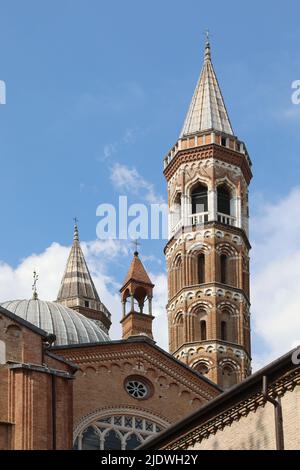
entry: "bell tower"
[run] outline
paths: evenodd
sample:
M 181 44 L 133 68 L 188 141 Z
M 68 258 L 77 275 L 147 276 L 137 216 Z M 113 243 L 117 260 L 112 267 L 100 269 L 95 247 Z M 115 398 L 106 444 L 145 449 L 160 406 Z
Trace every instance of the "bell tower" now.
M 152 307 L 153 291 L 154 285 L 151 281 L 145 269 L 137 251 L 135 251 L 134 256 L 120 292 L 123 310 L 123 314 L 121 322 L 122 326 L 122 338 L 127 339 L 133 336 L 146 336 L 153 339 L 152 324 L 154 318 L 152 314 Z
M 169 217 L 169 239 L 165 249 L 168 273 L 168 306 L 169 349 L 173 355 L 226 389 L 246 378 L 251 372 L 249 276 L 248 203 L 248 187 L 252 178 L 251 163 L 246 147 L 234 134 L 212 63 L 210 43 L 206 40 L 204 63 L 179 139 L 164 160 L 164 172 L 168 187 Z

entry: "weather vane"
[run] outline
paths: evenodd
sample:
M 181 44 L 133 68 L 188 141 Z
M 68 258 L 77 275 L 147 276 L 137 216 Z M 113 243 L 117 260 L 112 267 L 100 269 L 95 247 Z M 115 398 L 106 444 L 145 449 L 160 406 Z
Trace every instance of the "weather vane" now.
M 38 299 L 37 288 L 37 282 L 39 278 L 38 273 L 37 275 L 36 270 L 34 270 L 33 275 L 33 283 L 32 287 L 33 295 L 33 299 L 36 300 Z
M 132 240 L 132 243 L 135 248 L 135 253 L 138 253 L 138 247 L 142 244 L 137 240 L 139 239 L 136 239 Z
M 77 217 L 75 216 L 73 219 L 75 225 L 77 225 L 78 221 L 79 221 Z

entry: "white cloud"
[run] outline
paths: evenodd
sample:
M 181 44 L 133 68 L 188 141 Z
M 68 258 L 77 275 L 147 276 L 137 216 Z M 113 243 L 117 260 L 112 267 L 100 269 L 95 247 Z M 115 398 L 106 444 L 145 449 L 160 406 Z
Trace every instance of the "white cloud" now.
M 105 160 L 110 159 L 113 155 L 117 153 L 117 149 L 118 145 L 117 143 L 110 143 L 105 145 L 103 150 L 104 158 Z
M 42 253 L 32 255 L 22 260 L 18 266 L 14 269 L 6 263 L 0 262 L 0 303 L 10 300 L 31 298 L 32 294 L 33 270 L 37 270 L 39 276 L 38 291 L 39 298 L 46 300 L 55 300 L 57 296 L 70 248 L 54 243 Z M 110 335 L 112 339 L 121 339 L 121 328 L 120 323 L 122 311 L 119 292 L 120 282 L 108 273 L 111 263 L 120 264 L 123 259 L 122 266 L 124 277 L 129 264 L 127 247 L 125 243 L 112 240 L 102 241 L 97 240 L 89 242 L 82 242 L 81 245 L 96 287 L 102 301 L 112 313 L 112 324 Z M 166 273 L 157 275 L 151 274 L 151 278 L 156 286 L 153 307 L 153 313 L 155 317 L 154 326 L 155 339 L 161 347 L 167 348 L 167 322 L 165 308 L 167 300 Z
M 254 351 L 254 366 L 260 366 L 286 352 L 300 342 L 300 298 L 298 293 L 300 277 L 300 188 L 294 188 L 286 197 L 273 204 L 264 203 L 260 212 L 253 220 L 253 233 L 252 274 L 251 278 L 252 284 L 252 299 L 253 327 L 254 333 L 264 344 L 266 348 L 261 354 Z
M 38 254 L 34 254 L 22 260 L 18 266 L 14 269 L 6 263 L 0 262 L 0 303 L 10 300 L 19 299 L 27 299 L 31 297 L 32 293 L 33 272 L 36 268 L 39 276 L 38 287 L 38 292 L 39 298 L 46 300 L 55 300 L 57 295 L 70 249 L 70 247 L 64 247 L 57 243 L 54 243 L 42 253 Z M 95 241 L 81 244 L 95 284 L 101 299 L 111 312 L 113 320 L 113 324 L 111 332 L 111 337 L 115 339 L 120 339 L 120 332 L 119 321 L 121 318 L 121 305 L 118 290 L 120 286 L 108 273 L 108 263 L 117 262 L 121 256 L 127 255 L 127 250 L 125 245 L 120 242 L 111 240 L 103 241 Z
M 69 250 L 69 249 L 56 243 L 54 243 L 41 254 L 34 254 L 22 260 L 20 264 L 14 269 L 6 263 L 0 262 L 0 302 L 8 300 L 30 298 L 32 294 L 33 271 L 36 269 L 39 275 L 38 290 L 41 298 L 52 300 L 56 298 Z
M 128 166 L 117 163 L 112 167 L 110 177 L 112 182 L 116 189 L 129 192 L 129 193 L 143 197 L 148 203 L 153 204 L 164 204 L 165 202 L 162 196 L 156 193 L 155 189 L 153 184 L 143 178 L 135 168 L 129 168 Z
M 167 300 L 167 277 L 166 273 L 162 273 L 154 275 L 150 273 L 150 278 L 154 285 L 155 284 L 154 292 L 153 305 L 153 314 L 155 318 L 153 325 L 153 335 L 155 340 L 159 346 L 168 351 L 168 324 L 166 308 Z

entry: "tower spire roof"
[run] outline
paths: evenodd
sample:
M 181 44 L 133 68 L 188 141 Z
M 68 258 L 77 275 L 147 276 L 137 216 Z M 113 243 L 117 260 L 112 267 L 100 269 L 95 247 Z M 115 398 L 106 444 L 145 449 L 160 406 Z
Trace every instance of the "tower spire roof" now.
M 220 88 L 214 69 L 211 58 L 211 50 L 208 31 L 206 37 L 204 59 L 204 63 L 190 106 L 184 124 L 180 138 L 203 131 L 212 130 L 223 132 L 227 134 L 233 135 L 233 131 Z
M 134 256 L 126 276 L 123 285 L 124 287 L 128 282 L 133 281 L 137 283 L 147 284 L 148 285 L 153 286 L 153 285 L 145 268 L 142 262 L 139 257 L 139 252 L 138 254 L 137 249 L 134 253 Z
M 75 218 L 74 228 L 73 243 L 68 259 L 65 271 L 62 279 L 60 288 L 57 299 L 59 302 L 71 299 L 83 299 L 87 301 L 95 301 L 100 303 L 100 299 L 91 276 L 83 253 L 80 245 L 77 221 Z

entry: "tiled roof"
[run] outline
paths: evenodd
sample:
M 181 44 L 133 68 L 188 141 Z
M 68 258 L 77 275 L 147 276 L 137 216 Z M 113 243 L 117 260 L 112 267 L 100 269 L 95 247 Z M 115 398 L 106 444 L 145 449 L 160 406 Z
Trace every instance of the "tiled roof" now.
M 135 281 L 153 286 L 153 285 L 139 257 L 137 252 L 134 252 L 134 257 L 132 261 L 125 279 L 123 285 L 124 286 L 130 281 Z

